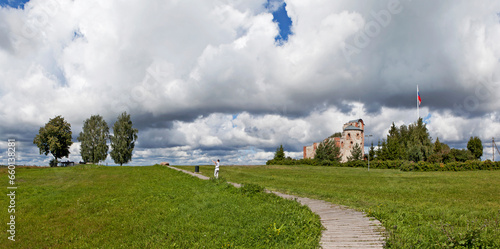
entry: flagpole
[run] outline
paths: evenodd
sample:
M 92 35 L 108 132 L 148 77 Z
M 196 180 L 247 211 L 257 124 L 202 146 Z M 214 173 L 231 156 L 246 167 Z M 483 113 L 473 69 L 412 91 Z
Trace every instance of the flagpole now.
M 417 84 L 417 96 L 416 100 L 417 110 L 417 123 L 419 118 L 420 118 L 419 113 L 419 98 L 418 100 L 419 94 L 419 89 Z

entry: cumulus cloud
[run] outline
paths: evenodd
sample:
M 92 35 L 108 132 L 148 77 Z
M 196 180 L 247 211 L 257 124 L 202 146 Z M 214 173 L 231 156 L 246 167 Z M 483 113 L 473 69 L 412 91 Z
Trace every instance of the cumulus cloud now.
M 40 127 L 56 115 L 62 115 L 71 123 L 76 137 L 84 120 L 94 114 L 102 114 L 111 126 L 120 112 L 128 111 L 140 131 L 134 163 L 145 164 L 170 157 L 182 164 L 202 162 L 213 156 L 223 156 L 233 163 L 262 162 L 280 143 L 285 144 L 290 155 L 300 157 L 301 146 L 320 140 L 341 128 L 343 123 L 354 118 L 364 118 L 370 131 L 380 140 L 393 121 L 398 125 L 411 123 L 417 117 L 413 113 L 417 84 L 423 99 L 422 115 L 427 118 L 431 136 L 462 145 L 470 135 L 478 135 L 485 139 L 498 134 L 500 81 L 500 2 L 487 0 L 476 3 L 468 1 L 424 1 L 394 0 L 372 2 L 358 1 L 195 1 L 107 1 L 31 0 L 21 9 L 0 7 L 0 14 L 0 131 L 8 137 L 15 137 L 26 145 L 27 162 L 40 163 L 30 143 Z M 280 31 L 271 12 L 284 4 L 292 21 L 291 34 L 286 42 L 279 44 L 274 40 Z M 72 147 L 72 157 L 78 159 L 78 149 Z

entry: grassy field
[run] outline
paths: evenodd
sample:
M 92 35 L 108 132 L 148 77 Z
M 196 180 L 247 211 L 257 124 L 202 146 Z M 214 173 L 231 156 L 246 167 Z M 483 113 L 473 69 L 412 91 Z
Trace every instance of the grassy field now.
M 457 247 L 480 248 L 500 248 L 500 171 L 438 172 L 402 172 L 398 170 L 376 170 L 372 169 L 368 172 L 366 168 L 351 168 L 304 166 L 257 166 L 251 167 L 221 166 L 220 175 L 233 182 L 242 183 L 254 183 L 270 189 L 324 200 L 337 204 L 345 205 L 363 211 L 381 221 L 388 231 L 387 248 L 452 248 Z M 204 175 L 211 176 L 214 166 L 204 166 L 199 169 Z M 191 170 L 195 168 L 182 167 Z
M 110 167 L 85 165 L 65 168 L 16 168 L 16 179 L 19 187 L 16 193 L 16 242 L 7 240 L 8 204 L 7 189 L 3 188 L 0 203 L 3 211 L 0 215 L 4 230 L 0 248 L 317 248 L 322 228 L 317 215 L 295 202 L 260 192 L 256 186 L 250 185 L 241 189 L 237 189 L 221 180 L 204 181 L 162 166 L 142 167 Z M 6 168 L 0 168 L 0 178 L 8 185 Z

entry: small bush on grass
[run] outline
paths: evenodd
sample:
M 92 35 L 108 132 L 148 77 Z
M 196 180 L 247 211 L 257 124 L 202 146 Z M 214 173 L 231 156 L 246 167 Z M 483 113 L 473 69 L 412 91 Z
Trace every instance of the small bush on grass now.
M 244 184 L 240 189 L 240 190 L 244 195 L 251 196 L 256 195 L 256 194 L 264 192 L 264 187 L 262 187 L 256 184 Z

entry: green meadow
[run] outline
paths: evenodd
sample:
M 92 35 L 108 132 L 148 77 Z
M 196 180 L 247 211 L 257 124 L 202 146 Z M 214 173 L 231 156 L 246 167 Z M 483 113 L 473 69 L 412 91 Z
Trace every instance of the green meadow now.
M 232 166 L 221 166 L 220 176 L 232 182 L 257 184 L 266 188 L 292 194 L 325 200 L 335 204 L 345 205 L 365 212 L 381 221 L 386 229 L 388 248 L 500 248 L 500 171 L 434 172 L 403 172 L 398 170 L 354 168 L 307 166 L 254 166 L 250 167 Z M 213 166 L 204 166 L 199 168 L 202 174 L 209 176 L 213 174 Z M 193 171 L 195 167 L 179 167 Z
M 138 167 L 109 167 L 84 165 L 64 168 L 16 168 L 16 232 L 15 241 L 8 240 L 7 225 L 9 221 L 7 189 L 3 187 L 0 205 L 3 211 L 0 215 L 4 229 L 2 241 L 0 247 L 5 248 L 318 248 L 322 227 L 318 216 L 296 202 L 265 193 L 258 186 L 250 184 L 238 189 L 228 184 L 222 179 L 205 181 L 162 166 Z M 0 171 L 0 178 L 8 185 L 7 171 L 4 166 Z

